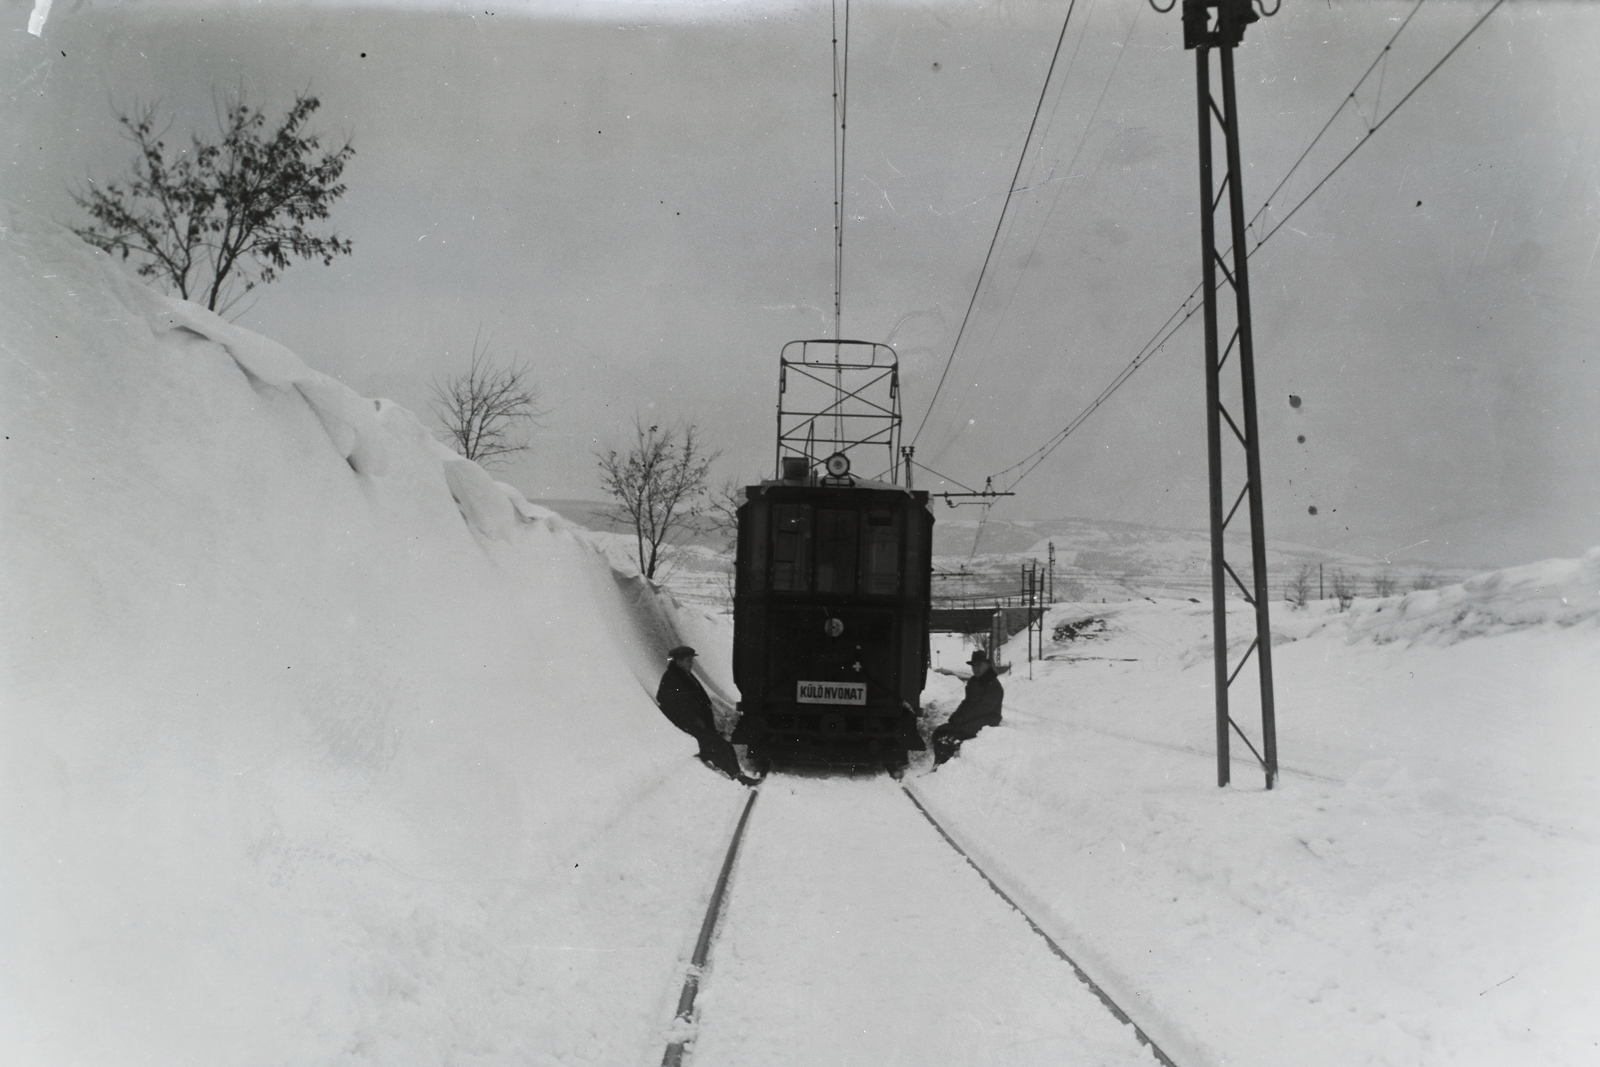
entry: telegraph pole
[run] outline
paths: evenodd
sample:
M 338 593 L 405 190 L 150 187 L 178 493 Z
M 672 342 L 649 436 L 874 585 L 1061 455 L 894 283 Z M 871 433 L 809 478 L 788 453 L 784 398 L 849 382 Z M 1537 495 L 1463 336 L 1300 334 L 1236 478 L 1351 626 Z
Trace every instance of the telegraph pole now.
M 1260 19 L 1250 0 L 1183 0 L 1184 46 L 1196 53 L 1203 275 L 1208 455 L 1214 637 L 1214 674 L 1218 787 L 1230 781 L 1230 727 L 1250 749 L 1265 772 L 1266 788 L 1273 789 L 1278 773 L 1262 490 L 1248 278 L 1248 262 L 1233 57 L 1248 25 Z M 1229 688 L 1253 653 L 1257 658 L 1262 718 L 1260 751 L 1229 713 Z M 1228 661 L 1226 604 L 1229 579 L 1254 609 L 1256 637 L 1236 666 Z M 1227 561 L 1224 533 L 1245 502 L 1251 542 L 1250 587 Z M 1222 423 L 1244 451 L 1244 484 L 1224 514 L 1226 494 Z M 1234 329 L 1225 347 L 1219 346 L 1219 272 L 1234 296 Z M 1236 349 L 1239 384 L 1239 419 L 1235 419 L 1224 404 L 1222 370 Z M 1228 204 L 1232 270 L 1216 248 L 1216 217 L 1225 192 Z M 1213 122 L 1220 126 L 1224 142 L 1222 190 L 1214 189 Z M 1220 107 L 1210 68 L 1210 50 L 1220 53 Z

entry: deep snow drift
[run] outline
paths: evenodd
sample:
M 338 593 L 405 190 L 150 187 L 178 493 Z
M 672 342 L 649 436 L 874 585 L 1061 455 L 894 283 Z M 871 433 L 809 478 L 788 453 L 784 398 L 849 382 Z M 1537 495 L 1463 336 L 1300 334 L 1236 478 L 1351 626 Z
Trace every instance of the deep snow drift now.
M 56 225 L 9 208 L 0 214 L 4 513 L 0 820 L 0 1058 L 11 1064 L 616 1062 L 615 1050 L 648 1048 L 722 833 L 744 791 L 705 772 L 648 698 L 671 642 L 719 642 L 719 623 L 615 575 L 582 535 L 439 445 L 407 410 L 357 396 L 273 343 L 148 289 Z M 588 858 L 616 833 L 629 837 L 629 868 Z

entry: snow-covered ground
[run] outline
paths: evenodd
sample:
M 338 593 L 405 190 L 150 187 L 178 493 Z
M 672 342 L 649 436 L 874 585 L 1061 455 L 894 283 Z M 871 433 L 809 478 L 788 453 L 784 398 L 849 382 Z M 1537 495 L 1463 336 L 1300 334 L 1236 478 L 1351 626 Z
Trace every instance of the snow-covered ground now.
M 670 643 L 694 643 L 722 700 L 732 699 L 727 619 L 616 572 L 595 540 L 442 448 L 404 408 L 358 396 L 269 341 L 148 290 L 54 224 L 0 208 L 0 596 L 0 1061 L 9 1064 L 639 1064 L 659 1062 L 706 897 L 745 791 L 704 770 L 648 698 Z M 1006 676 L 1008 719 L 932 775 L 922 758 L 907 781 L 929 809 L 1180 1064 L 1574 1064 L 1599 1062 L 1600 728 L 1600 553 L 1396 598 L 1275 613 L 1282 783 L 1268 794 L 1245 753 L 1227 790 L 1213 786 L 1208 607 L 1181 600 L 1057 606 L 1049 625 L 1099 619 Z M 1018 1062 L 1043 1049 L 1109 1063 L 1128 1047 L 1125 1030 L 1080 1009 L 1076 983 L 969 874 L 890 782 L 776 778 L 764 787 L 701 995 L 700 1062 L 893 1062 Z M 955 705 L 960 680 L 936 673 L 928 696 L 939 714 Z M 1254 723 L 1247 672 L 1234 715 Z M 940 664 L 962 660 L 958 639 L 941 639 Z
M 791 1064 L 960 1065 L 1154 1064 L 1152 1057 L 1027 926 L 930 827 L 891 780 L 817 780 L 782 774 L 765 783 L 756 804 L 718 942 L 712 978 L 699 1001 L 699 1032 L 692 1062 L 704 1065 Z
M 1281 784 L 1268 793 L 1249 753 L 1234 739 L 1231 788 L 1215 788 L 1209 606 L 1182 601 L 1057 606 L 1048 627 L 1100 618 L 1085 637 L 1050 643 L 1030 682 L 1020 643 L 1007 676 L 1007 723 L 968 744 L 959 758 L 913 786 L 952 831 L 1181 1064 L 1594 1064 L 1600 1056 L 1600 763 L 1600 549 L 1577 561 L 1553 561 L 1486 575 L 1458 587 L 1362 602 L 1342 615 L 1333 602 L 1273 616 Z M 1253 664 L 1235 682 L 1233 718 L 1260 740 Z M 939 674 L 930 695 L 947 711 L 959 697 L 958 681 Z M 1249 635 L 1251 620 L 1242 603 L 1229 622 L 1233 634 Z M 939 658 L 956 663 L 960 651 L 951 640 Z

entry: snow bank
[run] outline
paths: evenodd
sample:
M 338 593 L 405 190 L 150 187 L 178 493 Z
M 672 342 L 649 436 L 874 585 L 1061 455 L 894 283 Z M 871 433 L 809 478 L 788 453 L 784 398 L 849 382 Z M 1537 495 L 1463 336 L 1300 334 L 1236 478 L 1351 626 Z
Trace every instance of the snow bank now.
M 3 421 L 0 656 L 0 901 L 0 1045 L 7 1063 L 617 1062 L 651 1045 L 663 995 L 738 791 L 692 762 L 693 743 L 666 724 L 646 695 L 636 621 L 651 595 L 623 596 L 601 554 L 554 516 L 442 447 L 406 409 L 360 397 L 272 342 L 151 290 L 55 225 L 9 207 L 0 209 L 0 417 Z M 670 631 L 670 604 L 650 624 Z
M 1551 560 L 1482 574 L 1457 585 L 1411 593 L 1399 598 L 1358 602 L 1352 610 L 1349 627 L 1351 640 L 1368 639 L 1381 643 L 1397 641 L 1451 643 L 1473 637 L 1505 633 L 1522 627 L 1594 625 L 1600 617 L 1600 546 L 1576 560 Z

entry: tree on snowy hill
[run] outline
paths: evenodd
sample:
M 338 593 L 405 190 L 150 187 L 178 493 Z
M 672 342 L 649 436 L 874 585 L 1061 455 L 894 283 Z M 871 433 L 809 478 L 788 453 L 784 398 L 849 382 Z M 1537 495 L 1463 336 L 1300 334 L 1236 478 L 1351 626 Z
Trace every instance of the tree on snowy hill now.
M 1373 578 L 1374 595 L 1379 598 L 1384 598 L 1394 595 L 1398 587 L 1398 581 L 1391 570 L 1386 568 Z
M 535 424 L 547 411 L 537 406 L 542 390 L 529 380 L 526 365 L 496 366 L 489 358 L 488 344 L 475 338 L 470 368 L 462 374 L 433 383 L 433 409 L 444 426 L 449 443 L 466 458 L 490 469 L 503 463 L 506 457 L 528 449 L 525 437 L 520 436 L 528 424 Z
M 191 133 L 190 146 L 169 151 L 164 138 L 171 124 L 158 128 L 155 106 L 117 118 L 137 150 L 126 181 L 95 184 L 73 197 L 92 220 L 73 231 L 96 248 L 139 258 L 138 274 L 170 284 L 181 297 L 202 303 L 210 310 L 224 313 L 256 285 L 273 282 L 294 258 L 321 259 L 325 266 L 353 249 L 350 242 L 333 234 L 318 236 L 307 225 L 328 218 L 330 206 L 347 191 L 339 179 L 354 150 L 350 142 L 319 157 L 320 137 L 303 131 L 305 123 L 321 104 L 316 97 L 300 95 L 275 130 L 268 131 L 266 114 L 247 105 L 242 92 L 217 116 L 222 138 L 216 143 Z
M 635 533 L 639 568 L 646 578 L 653 579 L 663 561 L 663 551 L 673 534 L 690 531 L 703 513 L 709 468 L 721 451 L 706 451 L 692 422 L 683 428 L 647 426 L 635 421 L 635 443 L 627 453 L 610 450 L 597 456 L 602 474 L 602 486 L 617 503 L 610 509 L 613 517 L 632 526 Z
M 1357 592 L 1356 578 L 1343 568 L 1335 568 L 1330 575 L 1331 587 L 1333 592 L 1339 603 L 1341 612 L 1347 610 L 1352 604 Z
M 1303 564 L 1293 578 L 1285 583 L 1285 599 L 1292 605 L 1296 607 L 1303 607 L 1309 598 L 1312 571 L 1309 564 Z

